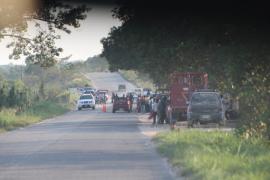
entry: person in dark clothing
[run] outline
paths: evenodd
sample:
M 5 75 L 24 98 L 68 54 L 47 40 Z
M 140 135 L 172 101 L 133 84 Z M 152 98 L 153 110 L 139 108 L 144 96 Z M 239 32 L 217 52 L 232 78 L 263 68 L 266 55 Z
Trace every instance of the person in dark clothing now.
M 166 119 L 166 102 L 167 100 L 165 96 L 163 96 L 158 104 L 158 113 L 157 111 L 158 116 L 158 120 L 159 124 L 164 124 L 164 120 Z
M 111 100 L 112 104 L 114 102 L 115 94 L 113 91 Z
M 137 102 L 137 112 L 140 113 L 141 111 L 141 96 L 139 94 Z
M 131 93 L 128 95 L 128 99 L 130 104 L 130 110 L 132 113 L 133 103 L 134 98 L 132 94 Z

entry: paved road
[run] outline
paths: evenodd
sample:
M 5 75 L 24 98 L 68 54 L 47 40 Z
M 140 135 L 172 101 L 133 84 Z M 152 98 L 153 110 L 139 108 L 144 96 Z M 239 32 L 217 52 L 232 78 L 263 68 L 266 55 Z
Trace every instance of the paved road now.
M 109 73 L 103 72 L 105 73 L 100 72 L 102 73 L 90 73 L 86 75 L 88 78 L 92 79 L 92 81 L 93 85 L 100 89 L 107 89 L 111 91 L 117 91 L 119 83 L 120 84 L 125 84 L 126 86 L 127 91 L 129 91 L 137 87 L 135 86 L 129 82 L 128 82 L 121 76 L 117 73 Z
M 0 135 L 0 180 L 59 180 L 63 179 L 66 180 L 73 179 L 78 180 L 83 179 L 87 180 L 98 179 L 120 179 L 127 180 L 132 179 L 141 180 L 139 179 L 154 180 L 163 179 L 168 180 L 174 178 L 167 165 L 157 153 L 151 144 L 149 138 L 140 132 L 138 117 L 135 113 L 102 113 L 100 109 L 93 110 L 88 110 L 71 112 L 56 118 L 47 120 L 35 125 L 6 133 Z M 125 81 L 116 74 L 101 73 L 100 76 L 97 73 L 88 75 L 93 79 L 93 83 L 103 88 L 107 87 L 114 88 L 117 83 Z

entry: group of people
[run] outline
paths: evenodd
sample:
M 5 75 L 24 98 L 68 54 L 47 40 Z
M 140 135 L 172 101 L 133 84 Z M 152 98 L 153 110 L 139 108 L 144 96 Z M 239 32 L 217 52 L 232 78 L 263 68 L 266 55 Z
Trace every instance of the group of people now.
M 139 96 L 137 103 L 137 112 L 148 113 L 150 113 L 149 119 L 153 119 L 152 125 L 162 124 L 170 124 L 173 129 L 175 125 L 175 121 L 172 118 L 172 110 L 170 105 L 169 100 L 166 95 L 160 96 L 156 95 L 158 96 L 151 96 L 153 97 L 147 96 Z
M 111 100 L 113 104 L 115 100 L 116 101 L 120 99 L 118 98 L 122 98 L 125 99 L 126 103 L 127 101 L 129 105 L 130 112 L 132 112 L 134 98 L 132 94 L 130 93 L 126 94 L 128 95 L 124 94 L 123 95 L 119 97 L 117 93 L 112 93 L 112 97 Z
M 140 113 L 147 113 L 151 111 L 151 100 L 150 96 L 144 96 L 138 95 L 137 104 L 137 112 Z
M 163 124 L 170 124 L 173 129 L 175 125 L 174 119 L 173 121 L 172 116 L 172 110 L 168 99 L 167 96 L 163 95 L 148 96 L 144 95 L 138 95 L 137 102 L 136 111 L 139 113 L 150 113 L 149 119 L 153 119 L 152 125 Z M 134 100 L 134 96 L 130 93 L 129 92 L 126 96 L 125 93 L 122 98 L 126 98 L 130 103 L 130 111 L 132 111 L 132 107 Z M 112 102 L 120 98 L 116 93 L 112 93 Z

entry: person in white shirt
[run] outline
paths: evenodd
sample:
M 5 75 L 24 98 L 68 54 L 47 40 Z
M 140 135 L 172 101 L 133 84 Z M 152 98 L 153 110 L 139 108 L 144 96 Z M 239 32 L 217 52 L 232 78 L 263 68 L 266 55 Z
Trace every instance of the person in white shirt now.
M 157 117 L 158 103 L 158 99 L 155 98 L 153 103 L 152 104 L 153 121 L 153 125 L 157 124 L 156 117 Z

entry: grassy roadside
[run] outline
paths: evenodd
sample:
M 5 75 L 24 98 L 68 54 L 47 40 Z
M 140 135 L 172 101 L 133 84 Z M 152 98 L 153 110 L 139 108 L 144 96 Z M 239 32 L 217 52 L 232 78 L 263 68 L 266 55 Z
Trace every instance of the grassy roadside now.
M 270 174 L 269 170 L 270 164 L 270 146 L 269 142 L 263 142 L 260 140 L 244 140 L 237 137 L 232 133 L 224 132 L 205 132 L 193 130 L 176 132 L 162 133 L 155 137 L 154 140 L 158 146 L 158 150 L 163 156 L 167 157 L 172 164 L 177 167 L 181 167 L 182 175 L 188 177 L 188 179 L 237 179 L 235 180 L 244 179 L 246 180 L 251 179 L 270 179 Z
M 16 109 L 3 109 L 0 113 L 0 132 L 2 132 L 15 129 L 19 127 L 23 127 L 31 124 L 39 122 L 42 120 L 54 117 L 63 114 L 69 110 L 68 107 L 65 106 L 59 103 L 52 102 L 48 101 L 43 101 L 35 104 L 24 112 L 20 113 L 16 113 Z

